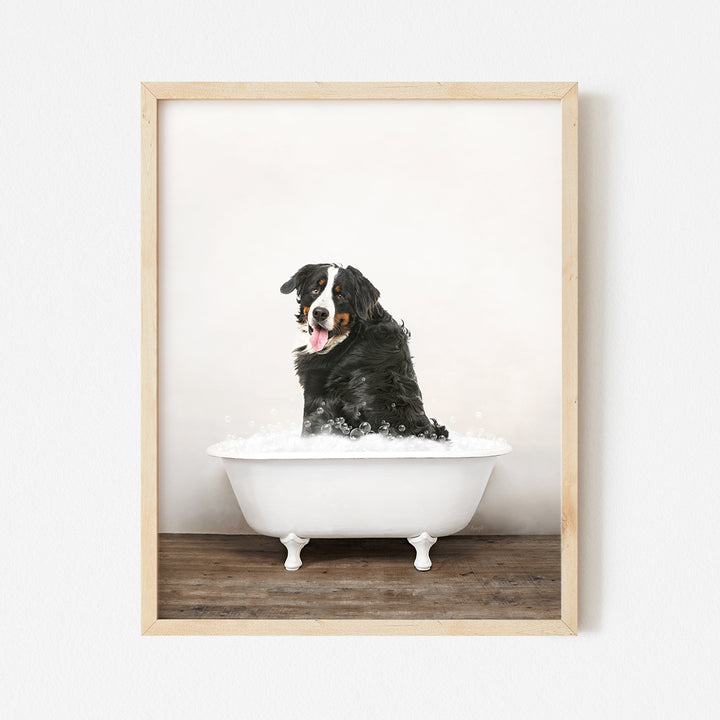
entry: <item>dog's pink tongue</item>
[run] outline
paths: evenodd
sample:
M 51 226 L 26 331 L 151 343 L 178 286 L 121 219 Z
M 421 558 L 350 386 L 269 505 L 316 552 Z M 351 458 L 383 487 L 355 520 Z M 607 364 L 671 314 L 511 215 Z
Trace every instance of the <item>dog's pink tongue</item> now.
M 323 349 L 326 344 L 328 340 L 328 331 L 324 329 L 317 328 L 313 328 L 313 331 L 310 335 L 310 342 L 311 346 L 315 351 L 319 351 Z

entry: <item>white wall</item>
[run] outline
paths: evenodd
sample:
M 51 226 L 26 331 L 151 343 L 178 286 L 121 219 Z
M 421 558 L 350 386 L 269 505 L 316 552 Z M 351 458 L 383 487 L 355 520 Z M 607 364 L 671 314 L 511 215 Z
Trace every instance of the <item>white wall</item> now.
M 5 3 L 0 24 L 2 161 L 0 167 L 1 404 L 0 567 L 3 709 L 11 718 L 39 718 L 64 714 L 87 718 L 308 717 L 572 718 L 709 717 L 716 708 L 719 566 L 717 439 L 720 435 L 720 381 L 717 180 L 720 171 L 717 37 L 720 14 L 715 3 L 437 2 L 338 4 L 255 3 L 151 4 L 129 1 L 102 5 Z M 581 337 L 580 636 L 576 638 L 143 638 L 139 637 L 139 81 L 149 79 L 230 79 L 279 80 L 581 80 Z
M 159 455 L 160 531 L 165 532 L 249 532 L 220 462 L 204 450 L 227 435 L 246 437 L 271 424 L 301 425 L 302 392 L 293 369 L 292 349 L 305 342 L 297 335 L 295 294 L 281 295 L 279 286 L 306 262 L 335 262 L 360 268 L 380 290 L 382 305 L 412 331 L 410 346 L 428 414 L 449 427 L 451 436 L 484 430 L 511 442 L 514 452 L 498 461 L 479 509 L 465 532 L 554 534 L 560 531 L 561 375 L 561 119 L 559 102 L 200 101 L 160 103 L 159 120 Z

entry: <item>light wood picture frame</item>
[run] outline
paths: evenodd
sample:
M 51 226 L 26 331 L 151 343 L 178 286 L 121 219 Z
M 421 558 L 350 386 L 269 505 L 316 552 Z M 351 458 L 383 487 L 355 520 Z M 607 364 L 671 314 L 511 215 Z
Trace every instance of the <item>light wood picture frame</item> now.
M 521 83 L 276 83 L 148 82 L 141 84 L 141 286 L 142 298 L 141 493 L 141 631 L 143 635 L 576 635 L 578 627 L 578 345 L 578 84 L 573 82 Z M 172 100 L 441 100 L 451 102 L 457 100 L 541 100 L 560 103 L 562 143 L 562 369 L 561 508 L 561 615 L 557 620 L 479 619 L 448 620 L 360 619 L 165 619 L 158 616 L 158 143 L 158 105 Z

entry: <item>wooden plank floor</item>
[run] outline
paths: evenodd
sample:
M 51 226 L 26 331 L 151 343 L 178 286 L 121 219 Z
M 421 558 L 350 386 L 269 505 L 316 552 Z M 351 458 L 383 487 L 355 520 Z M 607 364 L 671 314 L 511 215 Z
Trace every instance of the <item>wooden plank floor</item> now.
M 414 548 L 404 539 L 311 540 L 302 552 L 303 565 L 296 573 L 284 570 L 285 549 L 277 539 L 254 535 L 160 534 L 159 539 L 159 617 L 167 619 L 203 618 L 326 619 L 410 618 L 415 619 L 555 619 L 560 617 L 560 536 L 455 536 L 440 538 L 431 551 L 432 569 L 424 573 L 413 569 Z

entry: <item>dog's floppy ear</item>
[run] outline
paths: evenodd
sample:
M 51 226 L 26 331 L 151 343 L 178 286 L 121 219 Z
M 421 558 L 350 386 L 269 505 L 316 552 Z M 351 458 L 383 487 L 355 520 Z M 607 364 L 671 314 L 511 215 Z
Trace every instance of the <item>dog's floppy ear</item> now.
M 355 286 L 354 300 L 355 308 L 359 316 L 364 319 L 368 319 L 372 316 L 372 312 L 380 297 L 380 293 L 374 285 L 357 269 L 349 265 L 346 269 L 353 278 Z
M 308 264 L 299 269 L 294 275 L 281 286 L 280 291 L 284 294 L 290 294 L 294 289 L 299 289 L 307 278 L 309 274 L 316 265 Z M 301 289 L 298 294 L 302 294 Z

